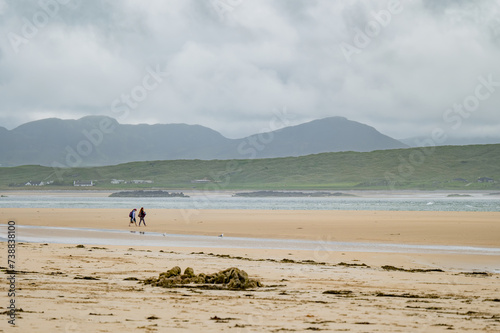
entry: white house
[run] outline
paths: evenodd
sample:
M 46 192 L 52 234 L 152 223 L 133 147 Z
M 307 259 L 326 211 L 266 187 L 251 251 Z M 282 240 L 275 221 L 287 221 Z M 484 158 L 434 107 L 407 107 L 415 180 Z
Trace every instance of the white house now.
M 94 185 L 93 181 L 74 181 L 74 186 L 94 186 Z
M 154 182 L 151 180 L 132 180 L 131 182 L 135 184 L 151 184 Z

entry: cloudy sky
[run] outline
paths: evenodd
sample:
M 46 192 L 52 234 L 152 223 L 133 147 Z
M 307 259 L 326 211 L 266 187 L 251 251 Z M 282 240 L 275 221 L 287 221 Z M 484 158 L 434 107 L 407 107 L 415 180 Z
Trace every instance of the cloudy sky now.
M 330 116 L 341 116 L 370 125 L 387 135 L 400 139 L 419 135 L 430 136 L 438 128 L 451 136 L 500 136 L 500 1 L 435 0 L 381 1 L 283 0 L 164 0 L 150 1 L 44 0 L 38 1 L 0 0 L 0 126 L 11 129 L 27 121 L 51 117 L 75 119 L 88 115 L 108 115 L 124 123 L 184 123 L 208 126 L 231 138 L 237 138 L 278 127 Z

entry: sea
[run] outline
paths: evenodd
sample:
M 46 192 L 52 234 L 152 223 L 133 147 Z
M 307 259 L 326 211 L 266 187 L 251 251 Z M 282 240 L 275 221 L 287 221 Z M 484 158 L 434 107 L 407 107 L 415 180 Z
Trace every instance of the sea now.
M 131 198 L 107 197 L 92 195 L 85 196 L 80 193 L 62 195 L 47 193 L 40 193 L 36 195 L 8 194 L 0 197 L 0 208 L 119 208 L 144 207 L 148 209 L 251 209 L 274 210 L 370 210 L 393 211 L 459 211 L 482 212 L 500 212 L 500 195 L 487 193 L 476 193 L 466 197 L 448 197 L 448 193 L 415 193 L 391 195 L 361 195 L 350 197 L 238 197 L 229 194 L 204 194 L 196 193 L 186 198 L 179 197 L 157 198 Z

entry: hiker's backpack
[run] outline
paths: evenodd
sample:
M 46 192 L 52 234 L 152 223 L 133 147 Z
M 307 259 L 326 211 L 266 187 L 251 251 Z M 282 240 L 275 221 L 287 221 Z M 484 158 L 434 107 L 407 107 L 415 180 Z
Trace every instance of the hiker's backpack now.
M 133 212 L 132 210 L 129 214 L 130 219 L 131 218 L 133 213 Z

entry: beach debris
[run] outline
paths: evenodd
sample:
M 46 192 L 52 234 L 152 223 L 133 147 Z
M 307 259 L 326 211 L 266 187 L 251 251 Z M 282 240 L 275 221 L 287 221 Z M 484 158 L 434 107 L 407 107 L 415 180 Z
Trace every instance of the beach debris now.
M 390 271 L 399 271 L 415 273 L 419 273 L 436 272 L 445 272 L 441 269 L 409 269 L 401 268 L 390 265 L 385 265 L 381 267 L 383 270 Z
M 285 258 L 280 261 L 282 263 L 296 263 L 296 261 L 292 259 Z
M 216 315 L 212 317 L 210 317 L 210 320 L 213 320 L 217 323 L 227 323 L 231 320 L 240 320 L 237 318 L 233 318 L 229 317 L 223 318 L 219 317 Z
M 457 274 L 463 275 L 475 277 L 487 277 L 491 275 L 490 273 L 486 272 L 462 272 Z
M 418 295 L 407 293 L 400 294 L 388 293 L 380 292 L 376 292 L 373 296 L 380 297 L 389 297 L 417 299 L 424 298 L 436 299 L 441 298 L 437 295 L 433 294 L 428 294 Z
M 15 309 L 11 309 L 1 312 L 0 311 L 0 315 L 10 315 L 12 311 L 17 312 L 36 313 L 34 312 L 36 311 L 26 311 L 21 308 L 17 308 Z
M 349 267 L 364 267 L 369 268 L 369 266 L 364 263 L 350 263 L 340 262 L 336 265 L 340 266 Z
M 114 314 L 112 313 L 105 314 L 97 313 L 90 312 L 89 315 L 96 316 L 114 316 Z
M 80 244 L 81 245 L 76 245 L 76 248 L 85 248 L 85 246 Z
M 73 278 L 75 279 L 90 280 L 100 280 L 100 278 L 99 277 L 87 276 L 83 276 L 77 275 L 77 276 Z
M 353 292 L 350 290 L 326 290 L 328 291 L 324 291 L 323 294 L 327 294 L 338 295 L 344 296 L 351 295 Z
M 158 278 L 148 278 L 142 282 L 149 285 L 167 288 L 174 288 L 184 285 L 193 284 L 199 287 L 209 289 L 218 289 L 241 290 L 262 287 L 262 283 L 258 280 L 250 279 L 247 273 L 243 270 L 234 267 L 211 274 L 207 274 L 201 273 L 196 275 L 193 268 L 187 267 L 182 274 L 180 266 L 176 266 L 165 272 L 160 273 Z

